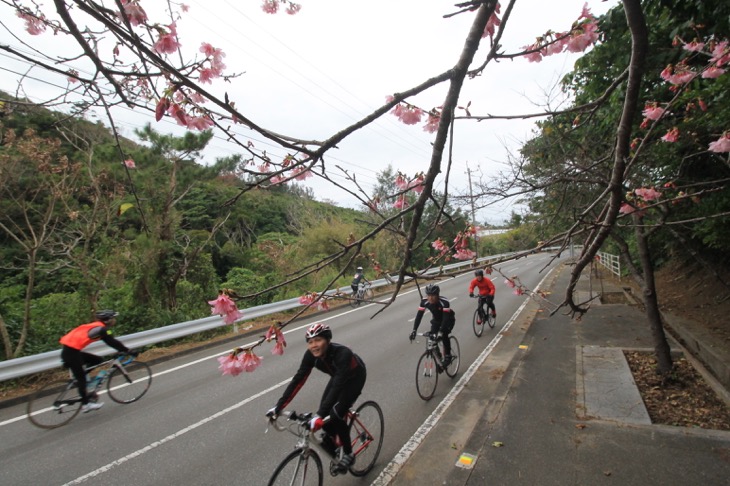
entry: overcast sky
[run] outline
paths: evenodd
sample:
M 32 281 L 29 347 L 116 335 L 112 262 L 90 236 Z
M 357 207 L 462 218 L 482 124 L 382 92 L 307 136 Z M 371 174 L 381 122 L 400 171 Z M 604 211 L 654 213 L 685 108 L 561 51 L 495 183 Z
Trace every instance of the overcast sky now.
M 304 139 L 325 139 L 382 106 L 387 96 L 410 88 L 452 67 L 457 61 L 474 14 L 469 13 L 446 19 L 442 16 L 454 12 L 453 2 L 437 0 L 370 0 L 362 2 L 335 0 L 301 0 L 302 10 L 296 15 L 263 13 L 260 0 L 184 0 L 190 8 L 178 23 L 178 36 L 185 52 L 196 52 L 202 40 L 225 51 L 227 71 L 244 73 L 229 84 L 217 81 L 210 90 L 219 96 L 225 91 L 240 111 L 259 125 L 276 132 Z M 427 169 L 434 135 L 423 131 L 422 124 L 408 127 L 389 115 L 351 136 L 326 158 L 330 169 L 336 164 L 355 174 L 362 187 L 369 191 L 376 182 L 376 174 L 390 165 L 410 176 Z M 534 113 L 563 74 L 571 70 L 577 56 L 564 54 L 547 58 L 538 64 L 521 59 L 491 64 L 481 77 L 466 81 L 460 103 L 471 102 L 471 115 Z M 516 151 L 529 136 L 534 121 L 456 121 L 450 193 L 468 191 L 467 166 L 475 178 L 488 178 L 503 170 L 508 151 Z M 547 30 L 566 31 L 581 12 L 585 0 L 518 0 L 502 42 L 506 53 L 516 52 Z M 5 4 L 1 5 L 0 43 L 21 46 L 11 33 L 40 45 L 44 51 L 70 48 L 51 34 L 27 38 L 21 22 Z M 133 130 L 151 121 L 157 131 L 180 133 L 179 127 L 170 122 L 156 124 L 150 116 L 122 109 L 117 115 L 124 135 L 133 137 Z M 65 87 L 63 78 L 53 79 L 34 71 L 41 81 L 27 81 L 25 95 L 39 102 L 56 89 L 48 82 Z M 28 67 L 0 56 L 0 89 L 14 92 L 19 79 L 13 72 L 26 72 Z M 308 180 L 318 199 L 328 199 L 344 206 L 357 207 L 357 200 L 327 185 Z M 446 90 L 446 83 L 408 101 L 426 110 L 442 104 Z M 502 204 L 479 211 L 476 220 L 497 223 L 509 218 L 511 206 Z M 235 147 L 221 138 L 214 138 L 206 152 L 205 162 L 236 153 Z M 588 6 L 597 17 L 619 1 L 588 0 Z M 286 153 L 256 136 L 254 143 L 275 157 Z M 482 63 L 489 45 L 484 39 L 474 63 Z M 151 13 L 154 6 L 164 3 L 141 0 L 141 5 Z M 443 176 L 437 180 L 437 189 L 443 189 Z

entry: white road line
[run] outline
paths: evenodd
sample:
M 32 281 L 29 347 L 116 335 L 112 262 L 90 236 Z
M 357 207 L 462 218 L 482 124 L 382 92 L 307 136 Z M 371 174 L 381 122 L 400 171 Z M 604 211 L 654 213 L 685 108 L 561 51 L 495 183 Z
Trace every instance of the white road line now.
M 370 486 L 387 486 L 395 477 L 399 471 L 438 422 L 477 370 L 501 340 L 503 335 L 511 326 L 531 299 L 527 298 L 495 337 L 473 363 L 442 401 L 407 442 L 373 482 Z M 547 272 L 535 289 L 540 288 L 545 280 L 551 272 Z
M 218 412 L 196 423 L 182 429 L 164 438 L 103 466 L 87 474 L 79 477 L 63 485 L 64 486 L 78 484 L 82 483 L 91 478 L 95 477 L 108 471 L 115 467 L 144 454 L 191 431 L 207 423 L 241 407 L 262 396 L 276 389 L 289 383 L 290 379 L 287 379 L 240 402 L 232 406 Z

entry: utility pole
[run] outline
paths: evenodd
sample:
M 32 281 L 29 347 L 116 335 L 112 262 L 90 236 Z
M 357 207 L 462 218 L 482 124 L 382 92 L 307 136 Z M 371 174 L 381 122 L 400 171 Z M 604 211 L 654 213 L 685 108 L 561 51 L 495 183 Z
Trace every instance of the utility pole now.
M 467 169 L 467 173 L 469 185 L 471 210 L 472 222 L 473 227 L 476 228 L 475 209 L 473 190 L 472 185 L 471 172 L 467 163 L 466 162 Z M 475 246 L 475 253 L 478 259 L 478 235 L 476 230 L 474 234 Z

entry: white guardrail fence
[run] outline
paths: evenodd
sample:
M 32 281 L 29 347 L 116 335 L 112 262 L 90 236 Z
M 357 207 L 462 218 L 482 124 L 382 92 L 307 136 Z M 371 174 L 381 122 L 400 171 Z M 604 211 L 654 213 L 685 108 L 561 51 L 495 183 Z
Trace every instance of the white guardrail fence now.
M 225 326 L 222 316 L 216 315 L 118 337 L 129 349 L 135 349 Z M 60 367 L 60 349 L 35 355 L 7 360 L 0 362 L 0 382 Z M 293 309 L 302 306 L 299 302 L 299 297 L 244 309 L 241 309 L 244 316 L 238 322 L 254 319 L 268 315 Z M 468 261 L 431 268 L 423 274 L 427 276 L 474 265 L 472 261 Z M 91 344 L 85 350 L 98 355 L 108 355 L 117 352 L 100 341 Z M 507 257 L 515 253 L 508 253 L 499 255 L 484 257 L 477 260 L 478 265 L 488 264 L 492 261 Z M 333 289 L 327 292 L 326 295 L 333 295 L 337 293 L 352 294 L 351 286 L 347 286 L 337 290 Z M 383 279 L 372 281 L 373 288 L 390 285 L 393 279 Z
M 604 252 L 598 252 L 598 262 L 609 270 L 620 279 L 621 277 L 621 269 L 620 260 L 619 256 Z

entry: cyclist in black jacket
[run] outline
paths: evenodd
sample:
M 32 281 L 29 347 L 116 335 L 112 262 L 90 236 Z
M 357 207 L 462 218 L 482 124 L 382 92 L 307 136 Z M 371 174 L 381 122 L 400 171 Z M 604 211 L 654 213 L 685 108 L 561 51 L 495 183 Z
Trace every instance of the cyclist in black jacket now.
M 275 406 L 267 412 L 267 416 L 275 417 L 288 405 L 305 383 L 312 369 L 316 368 L 332 377 L 325 388 L 319 408 L 308 426 L 313 432 L 321 428 L 327 432 L 323 439 L 323 448 L 335 456 L 335 444 L 331 436 L 335 434 L 339 437 L 343 454 L 339 461 L 338 465 L 341 470 L 347 470 L 354 462 L 349 431 L 345 419 L 347 413 L 361 393 L 366 380 L 366 369 L 362 359 L 349 348 L 343 345 L 331 342 L 332 332 L 326 324 L 316 323 L 308 327 L 305 335 L 308 349 L 304 354 L 299 368 Z M 327 416 L 331 417 L 325 425 L 323 420 Z
M 455 324 L 455 312 L 450 307 L 449 301 L 445 298 L 439 296 L 440 290 L 438 285 L 430 284 L 425 287 L 426 298 L 422 299 L 419 306 L 414 323 L 413 329 L 409 337 L 412 342 L 415 339 L 417 330 L 420 325 L 424 312 L 428 309 L 432 315 L 430 334 L 435 335 L 440 332 L 445 351 L 444 364 L 446 367 L 452 361 L 450 340 L 449 335 Z

